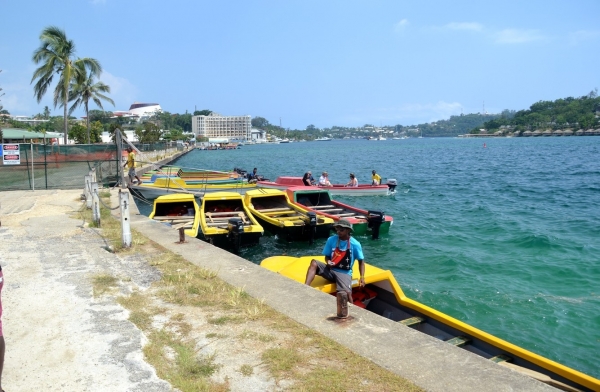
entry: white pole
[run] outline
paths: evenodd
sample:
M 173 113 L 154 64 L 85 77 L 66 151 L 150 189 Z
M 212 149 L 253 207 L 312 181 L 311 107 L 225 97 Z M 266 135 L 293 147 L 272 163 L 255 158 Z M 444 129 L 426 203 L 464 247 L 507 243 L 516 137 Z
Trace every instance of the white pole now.
M 31 153 L 31 163 L 32 181 L 32 191 L 36 190 L 35 189 L 35 183 L 34 172 L 33 153 L 33 144 L 31 140 L 30 139 Z
M 100 227 L 100 207 L 98 191 L 98 185 L 95 181 L 91 183 L 92 204 L 92 218 L 97 227 Z
M 92 207 L 92 203 L 91 184 L 91 177 L 90 175 L 86 175 L 84 176 L 85 182 L 85 187 L 84 192 L 86 200 L 86 208 L 88 208 L 88 209 Z
M 121 189 L 119 191 L 120 210 L 121 214 L 122 234 L 123 246 L 127 248 L 131 247 L 132 241 L 132 236 L 130 227 L 129 202 L 129 192 Z

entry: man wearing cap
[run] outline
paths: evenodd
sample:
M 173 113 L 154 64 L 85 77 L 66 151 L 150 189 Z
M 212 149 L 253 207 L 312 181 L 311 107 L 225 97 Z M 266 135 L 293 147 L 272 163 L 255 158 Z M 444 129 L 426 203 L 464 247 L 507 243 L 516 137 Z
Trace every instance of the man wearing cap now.
M 365 283 L 364 279 L 365 269 L 364 257 L 361 244 L 355 238 L 350 236 L 352 229 L 352 225 L 347 219 L 341 219 L 335 223 L 334 228 L 338 234 L 329 237 L 323 250 L 326 263 L 313 259 L 311 262 L 307 272 L 305 284 L 310 285 L 316 275 L 320 276 L 328 280 L 336 283 L 336 290 L 339 296 L 341 292 L 347 295 L 347 300 L 352 303 L 352 269 L 355 261 L 358 260 L 359 264 L 360 279 L 359 282 L 360 287 L 364 287 Z

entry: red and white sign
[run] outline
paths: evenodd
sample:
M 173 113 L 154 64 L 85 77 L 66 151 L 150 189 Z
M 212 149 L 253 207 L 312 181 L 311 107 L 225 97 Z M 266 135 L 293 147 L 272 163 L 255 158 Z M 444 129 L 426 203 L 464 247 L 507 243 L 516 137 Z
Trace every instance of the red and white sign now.
M 4 165 L 20 165 L 20 148 L 19 144 L 2 144 L 2 156 Z

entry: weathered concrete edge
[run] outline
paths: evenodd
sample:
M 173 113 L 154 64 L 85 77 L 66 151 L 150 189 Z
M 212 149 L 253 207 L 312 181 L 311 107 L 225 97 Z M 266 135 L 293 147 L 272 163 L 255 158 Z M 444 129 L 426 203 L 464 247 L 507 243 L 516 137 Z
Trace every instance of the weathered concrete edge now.
M 359 308 L 352 306 L 350 310 L 355 320 L 343 325 L 326 320 L 335 314 L 335 298 L 264 269 L 255 264 L 200 240 L 188 237 L 186 244 L 177 244 L 179 237 L 177 232 L 166 225 L 136 214 L 138 208 L 132 207 L 130 219 L 131 227 L 150 239 L 198 266 L 217 271 L 220 278 L 236 287 L 242 287 L 247 293 L 294 320 L 332 339 L 382 367 L 411 381 L 429 391 L 479 391 L 492 389 L 496 391 L 557 391 L 554 388 L 491 362 L 466 351 Z M 118 217 L 120 213 L 118 209 L 112 212 Z M 113 205 L 119 204 L 115 198 Z

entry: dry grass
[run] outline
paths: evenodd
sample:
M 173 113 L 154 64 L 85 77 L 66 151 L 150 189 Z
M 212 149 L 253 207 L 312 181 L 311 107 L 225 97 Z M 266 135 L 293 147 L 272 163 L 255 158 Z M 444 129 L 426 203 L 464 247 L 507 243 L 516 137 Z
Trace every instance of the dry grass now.
M 217 273 L 194 265 L 138 234 L 130 250 L 116 246 L 120 240 L 119 222 L 108 217 L 102 219 L 102 232 L 115 247 L 116 252 L 126 253 L 134 252 L 145 254 L 149 263 L 161 272 L 163 279 L 154 283 L 151 290 L 134 293 L 127 297 L 119 297 L 118 302 L 130 311 L 130 320 L 146 334 L 149 343 L 143 348 L 146 359 L 156 370 L 158 375 L 183 392 L 194 391 L 229 391 L 229 381 L 216 382 L 212 377 L 222 369 L 215 360 L 219 353 L 203 355 L 198 338 L 206 345 L 222 341 L 231 347 L 252 347 L 256 355 L 256 364 L 242 363 L 235 368 L 236 374 L 247 377 L 267 374 L 281 388 L 293 391 L 321 391 L 325 389 L 329 391 L 421 391 L 418 387 L 392 373 L 353 353 L 346 348 L 282 315 L 246 293 L 243 288 L 232 287 L 217 277 Z M 107 276 L 98 276 L 98 292 L 108 293 L 118 280 Z M 191 313 L 200 313 L 203 323 L 192 317 L 189 309 L 196 309 Z

